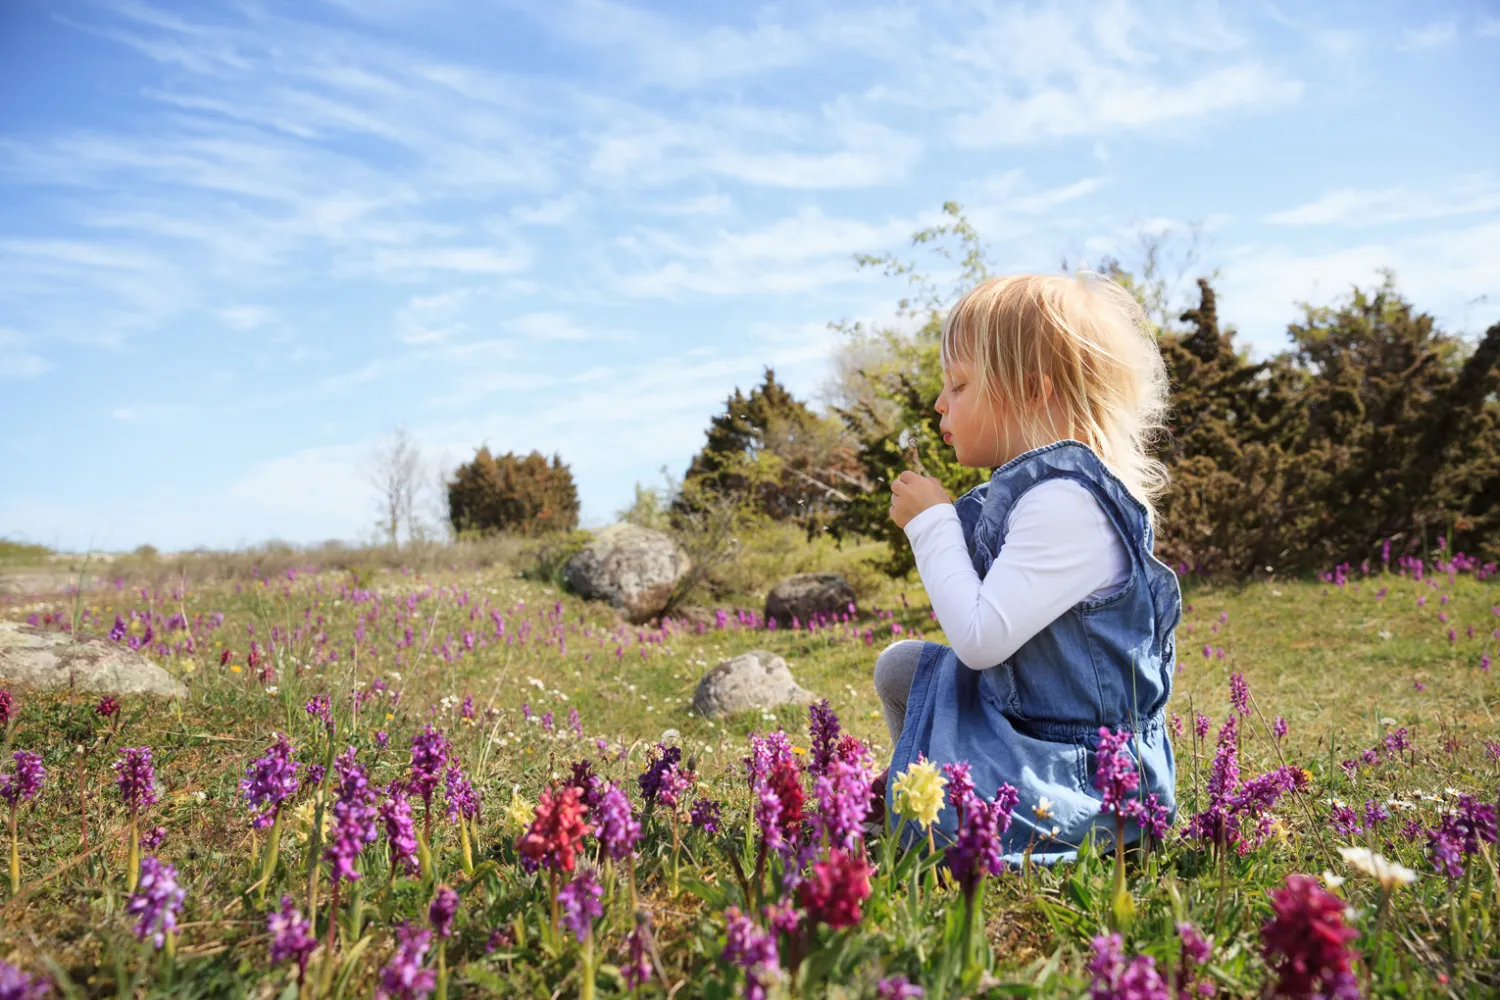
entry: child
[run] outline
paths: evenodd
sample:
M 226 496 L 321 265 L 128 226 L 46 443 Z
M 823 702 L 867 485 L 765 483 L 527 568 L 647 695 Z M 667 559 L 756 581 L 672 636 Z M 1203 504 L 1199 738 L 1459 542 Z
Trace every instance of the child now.
M 921 755 L 937 764 L 968 761 L 975 790 L 988 799 L 1003 782 L 1018 788 L 1021 798 L 1001 845 L 1008 861 L 1018 864 L 1030 846 L 1033 860 L 1045 863 L 1071 858 L 1091 827 L 1113 839 L 1115 826 L 1092 783 L 1101 726 L 1134 734 L 1128 747 L 1141 778 L 1139 796 L 1156 795 L 1150 817 L 1159 825 L 1175 819 L 1175 761 L 1164 718 L 1175 666 L 1174 629 L 1180 618 L 1181 595 L 1175 574 L 1153 556 L 1154 499 L 1165 488 L 1165 470 L 1146 450 L 1166 411 L 1167 385 L 1164 365 L 1139 305 L 1121 285 L 1090 273 L 1077 277 L 1026 275 L 989 279 L 965 295 L 949 314 L 940 338 L 944 385 L 936 403 L 944 438 L 964 466 L 994 468 L 991 478 L 953 502 L 938 481 L 906 470 L 892 484 L 891 518 L 906 532 L 934 612 L 952 646 L 912 640 L 897 641 L 878 656 L 874 677 L 895 749 L 890 767 L 874 790 L 892 808 L 894 779 Z M 953 835 L 957 817 L 948 803 L 937 821 L 940 834 Z M 1127 825 L 1126 843 L 1140 839 L 1140 826 Z

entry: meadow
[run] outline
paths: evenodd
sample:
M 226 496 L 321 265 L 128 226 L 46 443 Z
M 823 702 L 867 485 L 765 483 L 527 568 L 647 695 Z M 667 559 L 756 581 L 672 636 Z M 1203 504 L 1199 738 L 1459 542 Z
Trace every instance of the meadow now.
M 9 691 L 0 792 L 10 835 L 11 878 L 0 904 L 0 996 L 133 997 L 1023 997 L 1479 996 L 1500 992 L 1495 811 L 1500 754 L 1492 670 L 1500 608 L 1491 569 L 1439 549 L 1427 559 L 1338 568 L 1318 578 L 1216 586 L 1186 578 L 1172 713 L 1180 811 L 1166 834 L 1122 856 L 1086 842 L 1077 861 L 1052 867 L 994 865 L 986 847 L 1013 812 L 1047 807 L 964 786 L 961 772 L 908 775 L 901 814 L 867 830 L 868 783 L 891 755 L 871 680 L 875 656 L 896 637 L 943 639 L 916 580 L 861 580 L 858 604 L 811 622 L 765 622 L 751 590 L 693 617 L 637 627 L 506 560 L 343 571 L 288 563 L 199 579 L 114 566 L 83 592 L 0 597 L 0 617 L 107 638 L 138 649 L 188 685 L 187 699 L 103 698 L 78 692 Z M 689 711 L 697 680 L 715 664 L 747 649 L 773 650 L 823 703 L 709 721 Z M 891 824 L 929 819 L 935 795 L 968 805 L 959 843 L 899 851 Z M 798 555 L 857 572 L 861 548 Z M 1129 759 L 1122 756 L 1110 795 L 1130 806 Z

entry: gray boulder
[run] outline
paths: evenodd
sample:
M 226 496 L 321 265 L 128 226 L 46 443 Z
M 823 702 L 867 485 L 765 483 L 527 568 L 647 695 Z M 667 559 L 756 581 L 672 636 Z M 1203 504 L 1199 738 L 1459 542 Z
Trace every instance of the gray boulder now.
M 123 645 L 96 638 L 85 638 L 75 642 L 69 634 L 42 630 L 15 622 L 0 622 L 0 682 L 38 689 L 66 688 L 71 684 L 79 690 L 105 693 L 158 695 L 169 697 L 185 697 L 189 692 L 182 683 L 135 651 Z
M 848 605 L 855 600 L 854 592 L 847 581 L 838 573 L 804 573 L 787 577 L 775 585 L 767 596 L 765 611 L 766 618 L 776 617 L 778 627 L 789 627 L 794 615 L 803 624 L 820 612 L 826 612 L 832 615 L 847 611 Z
M 564 568 L 565 579 L 571 590 L 586 598 L 606 601 L 634 624 L 644 623 L 664 610 L 676 584 L 691 567 L 690 561 L 672 539 L 662 533 L 627 522 L 620 522 L 599 530 L 588 544 L 569 559 Z
M 808 705 L 814 701 L 813 694 L 797 685 L 783 657 L 765 650 L 751 650 L 719 664 L 708 671 L 700 681 L 694 695 L 693 706 L 696 713 L 707 718 L 717 718 L 752 709 L 764 710 L 787 704 Z

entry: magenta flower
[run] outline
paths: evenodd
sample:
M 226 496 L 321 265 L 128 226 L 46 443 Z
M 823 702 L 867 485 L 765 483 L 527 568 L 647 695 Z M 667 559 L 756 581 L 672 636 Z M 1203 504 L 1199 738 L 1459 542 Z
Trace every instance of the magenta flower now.
M 959 823 L 962 824 L 965 809 L 968 802 L 973 799 L 974 786 L 971 776 L 970 765 L 966 760 L 942 764 L 942 773 L 947 782 L 947 798 L 954 806 L 958 816 Z
M 299 984 L 304 978 L 309 955 L 317 946 L 310 922 L 300 914 L 291 895 L 282 895 L 280 909 L 269 914 L 267 918 L 267 929 L 272 938 L 270 946 L 270 960 L 273 965 L 290 959 L 297 963 Z
M 264 755 L 247 766 L 246 775 L 239 783 L 250 806 L 260 810 L 251 824 L 255 829 L 263 829 L 272 825 L 284 801 L 296 794 L 300 786 L 296 773 L 300 763 L 292 758 L 292 748 L 285 734 L 276 733 L 276 741 Z
M 594 920 L 603 915 L 603 909 L 600 901 L 603 891 L 590 868 L 580 867 L 573 877 L 558 893 L 558 901 L 561 907 L 559 925 L 573 932 L 581 943 L 591 932 Z
M 104 695 L 97 704 L 94 710 L 96 715 L 105 718 L 111 719 L 118 714 L 120 707 L 119 701 L 112 695 Z
M 423 967 L 424 957 L 431 944 L 432 932 L 426 929 L 416 930 L 408 922 L 403 922 L 397 929 L 397 948 L 387 965 L 382 969 L 380 982 L 376 994 L 377 1000 L 424 1000 L 436 986 L 436 971 Z
M 628 934 L 626 938 L 626 961 L 620 965 L 621 974 L 627 990 L 635 990 L 651 979 L 653 968 L 649 955 L 643 923 L 637 923 Z
M 435 933 L 441 938 L 451 937 L 452 932 L 452 924 L 460 905 L 460 899 L 456 891 L 446 885 L 438 885 L 428 911 L 428 919 Z
M 944 859 L 950 871 L 962 889 L 966 899 L 970 899 L 979 882 L 986 874 L 998 875 L 1005 869 L 999 838 L 1009 828 L 1013 808 L 1019 800 L 1019 792 L 1007 783 L 1000 786 L 993 801 L 987 802 L 971 792 L 965 797 L 955 842 L 946 849 Z
M 378 811 L 375 805 L 375 793 L 370 789 L 364 768 L 355 761 L 355 748 L 350 746 L 335 761 L 337 799 L 333 804 L 334 829 L 324 856 L 332 864 L 331 879 L 336 882 L 341 879 L 353 881 L 362 877 L 354 865 L 364 848 L 378 839 L 376 822 Z
M 810 816 L 817 840 L 822 839 L 828 847 L 850 852 L 856 851 L 863 842 L 863 825 L 871 808 L 871 776 L 862 765 L 834 759 L 814 781 L 814 793 L 818 800 L 818 808 Z
M 335 727 L 331 706 L 331 698 L 325 693 L 320 693 L 308 701 L 305 706 L 307 714 L 327 727 L 331 734 Z
M 134 932 L 138 940 L 144 941 L 149 937 L 158 950 L 164 946 L 167 936 L 175 930 L 186 892 L 178 886 L 176 880 L 177 872 L 174 866 L 161 864 L 154 855 L 141 858 L 139 880 L 136 891 L 126 903 L 126 913 L 139 917 Z
M 1230 675 L 1230 694 L 1233 707 L 1240 715 L 1245 716 L 1249 715 L 1249 691 L 1247 682 L 1242 673 L 1236 672 Z
M 432 796 L 442 778 L 451 754 L 451 745 L 444 734 L 428 723 L 422 732 L 413 735 L 410 764 L 412 775 L 408 788 L 423 800 L 425 810 L 430 812 Z
M 392 870 L 401 868 L 408 874 L 416 874 L 419 869 L 417 854 L 418 847 L 410 803 L 406 798 L 405 789 L 398 779 L 387 786 L 387 796 L 377 809 L 390 847 L 390 863 Z
M 761 929 L 735 906 L 730 906 L 724 911 L 726 919 L 726 944 L 721 957 L 741 967 L 746 975 L 746 1000 L 766 1000 L 768 989 L 779 977 L 779 956 L 775 939 Z
M 793 752 L 788 737 L 784 732 L 777 731 L 765 736 L 754 735 L 750 736 L 751 754 L 742 760 L 746 770 L 747 782 L 753 789 L 759 780 L 766 779 L 780 762 L 793 760 Z
M 1261 934 L 1266 960 L 1276 975 L 1275 995 L 1301 999 L 1357 1000 L 1361 994 L 1351 965 L 1356 955 L 1348 945 L 1359 933 L 1343 923 L 1344 901 L 1325 891 L 1314 877 L 1298 874 L 1287 875 L 1285 886 L 1272 893 L 1271 902 L 1275 915 L 1262 926 Z
M 1288 726 L 1286 721 L 1283 717 L 1278 715 L 1273 724 L 1273 733 L 1278 739 L 1283 738 L 1287 735 L 1288 730 Z
M 630 856 L 642 834 L 641 824 L 634 818 L 628 797 L 618 786 L 611 782 L 600 797 L 598 811 L 599 821 L 594 832 L 606 854 L 617 861 Z
M 652 750 L 652 759 L 646 770 L 637 779 L 642 794 L 642 798 L 648 810 L 654 807 L 663 788 L 663 783 L 669 772 L 674 771 L 682 756 L 681 748 L 658 742 Z M 668 789 L 668 794 L 674 794 L 675 785 Z M 675 797 L 672 802 L 666 804 L 675 806 Z
M 1210 717 L 1202 713 L 1196 713 L 1194 721 L 1194 731 L 1197 738 L 1201 740 L 1206 738 L 1211 726 L 1211 721 Z
M 1093 786 L 1101 792 L 1103 812 L 1112 814 L 1127 822 L 1135 820 L 1142 814 L 1141 802 L 1132 796 L 1139 786 L 1139 774 L 1127 749 L 1133 734 L 1124 729 L 1112 734 L 1106 727 L 1100 727 Z
M 42 764 L 40 755 L 33 752 L 17 750 L 12 755 L 15 766 L 13 771 L 0 776 L 0 796 L 14 809 L 21 802 L 32 800 L 39 792 L 46 778 L 46 769 Z
M 1139 955 L 1127 963 L 1123 954 L 1123 939 L 1116 933 L 1094 937 L 1092 943 L 1096 952 L 1088 967 L 1093 977 L 1090 987 L 1090 1000 L 1173 1000 L 1171 993 L 1155 967 L 1155 959 L 1149 956 Z
M 870 896 L 871 889 L 869 879 L 874 870 L 862 856 L 834 848 L 828 852 L 827 860 L 814 862 L 810 875 L 798 885 L 798 901 L 806 910 L 810 919 L 835 929 L 856 925 L 862 917 L 862 901 Z
M 51 982 L 41 977 L 34 977 L 25 973 L 19 968 L 0 960 L 0 1000 L 43 1000 L 51 994 Z
M 166 828 L 159 825 L 140 835 L 139 842 L 140 849 L 144 851 L 155 851 L 166 837 Z
M 877 1000 L 922 1000 L 925 996 L 925 992 L 921 987 L 910 982 L 904 974 L 883 978 L 877 983 Z
M 155 778 L 151 749 L 147 747 L 127 747 L 119 750 L 119 757 L 113 766 L 117 776 L 116 781 L 128 810 L 135 813 L 156 803 Z
M 656 793 L 657 800 L 664 806 L 670 809 L 677 809 L 696 780 L 694 772 L 686 770 L 677 764 L 673 764 L 662 771 Z
M 470 781 L 463 773 L 456 763 L 451 763 L 445 774 L 445 791 L 446 815 L 450 822 L 457 823 L 462 818 L 472 818 L 478 815 L 479 809 L 478 797 Z
M 828 700 L 825 698 L 809 707 L 809 725 L 811 748 L 808 771 L 815 778 L 825 773 L 834 758 L 835 750 L 841 731 L 840 723 Z
M 712 834 L 716 833 L 720 827 L 721 817 L 721 808 L 719 802 L 703 798 L 698 798 L 693 803 L 690 814 L 692 825 L 700 829 L 705 833 Z

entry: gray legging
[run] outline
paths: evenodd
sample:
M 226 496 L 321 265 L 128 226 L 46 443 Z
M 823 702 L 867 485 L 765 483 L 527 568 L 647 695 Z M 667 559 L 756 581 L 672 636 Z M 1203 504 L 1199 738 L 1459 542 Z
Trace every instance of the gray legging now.
M 906 639 L 895 641 L 878 655 L 874 670 L 874 684 L 882 705 L 885 721 L 889 731 L 893 749 L 901 734 L 911 685 L 925 642 L 921 640 Z

